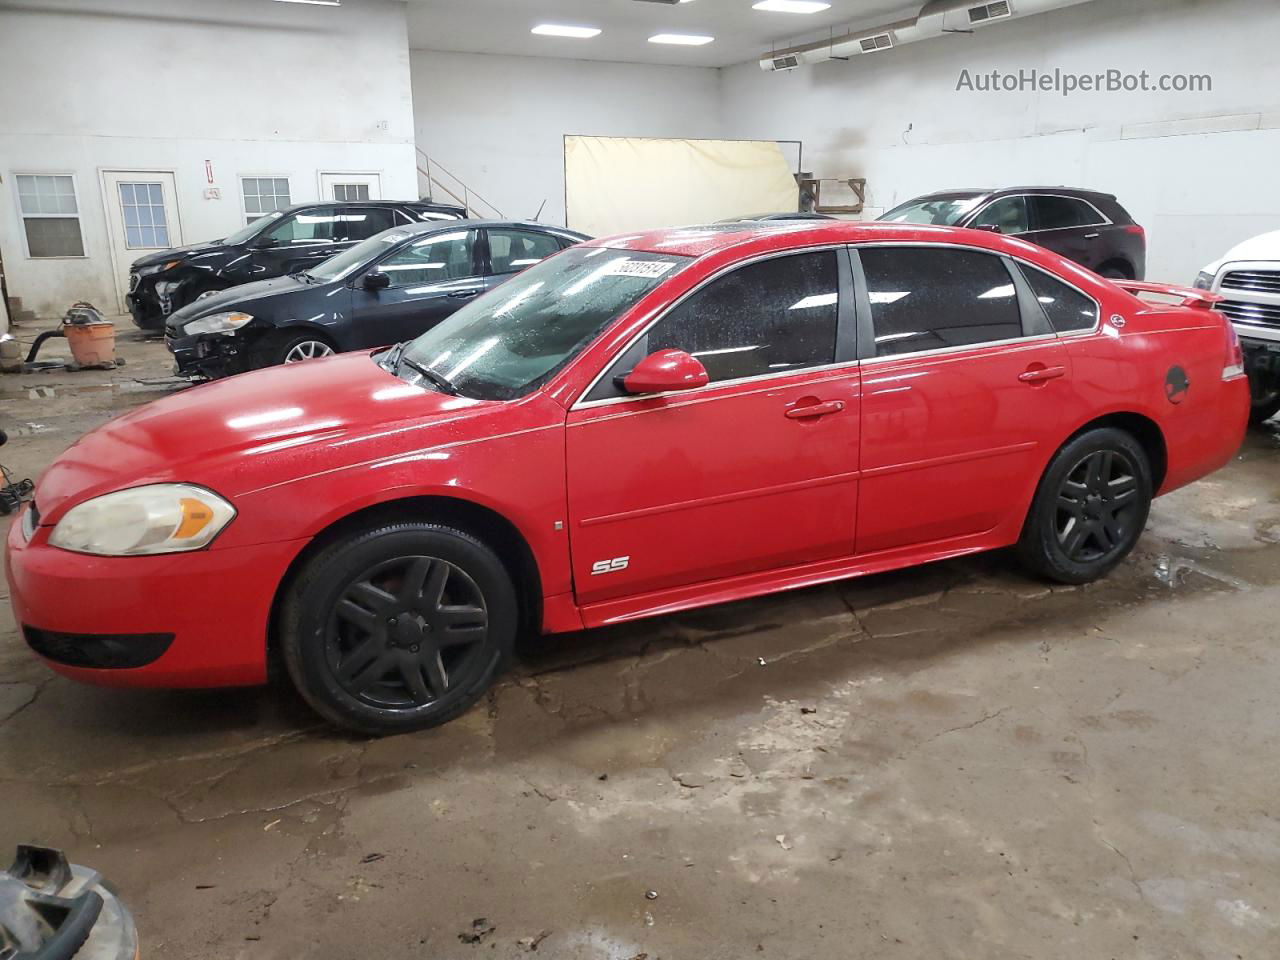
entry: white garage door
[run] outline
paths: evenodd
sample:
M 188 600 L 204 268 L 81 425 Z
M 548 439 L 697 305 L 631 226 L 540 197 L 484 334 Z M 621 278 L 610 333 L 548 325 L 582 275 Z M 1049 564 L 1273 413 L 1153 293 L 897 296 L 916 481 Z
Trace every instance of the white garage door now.
M 625 138 L 569 136 L 565 138 L 565 161 L 567 226 L 596 237 L 654 227 L 707 223 L 732 217 L 797 209 L 798 190 L 790 164 L 778 142 Z

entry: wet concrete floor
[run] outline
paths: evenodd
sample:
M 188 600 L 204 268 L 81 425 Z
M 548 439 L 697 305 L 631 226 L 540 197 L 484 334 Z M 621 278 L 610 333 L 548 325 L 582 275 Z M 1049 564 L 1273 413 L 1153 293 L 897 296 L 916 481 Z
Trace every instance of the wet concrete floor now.
M 1280 433 L 1258 430 L 1227 470 L 1158 502 L 1139 551 L 1107 581 L 1081 589 L 1052 588 L 1023 576 L 1008 556 L 984 556 L 577 635 L 525 642 L 516 668 L 481 705 L 443 729 L 374 742 L 320 725 L 287 688 L 177 693 L 94 690 L 54 678 L 27 653 L 5 605 L 0 633 L 0 849 L 24 840 L 52 844 L 107 873 L 137 914 L 146 958 L 455 958 L 543 956 L 608 960 L 703 958 L 1271 958 L 1280 953 L 1280 652 Z M 0 424 L 13 436 L 0 458 L 14 472 L 32 476 L 81 433 L 132 405 L 173 389 L 162 347 L 125 338 L 126 367 L 111 373 L 47 373 L 0 378 Z M 216 584 L 194 584 L 193 601 L 216 605 Z

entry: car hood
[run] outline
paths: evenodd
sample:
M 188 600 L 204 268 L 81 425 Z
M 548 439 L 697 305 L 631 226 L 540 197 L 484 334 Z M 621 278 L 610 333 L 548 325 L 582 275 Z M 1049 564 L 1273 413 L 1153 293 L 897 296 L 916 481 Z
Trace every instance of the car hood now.
M 1273 260 L 1280 261 L 1280 230 L 1259 235 L 1243 242 L 1230 249 L 1222 258 L 1206 266 L 1204 272 L 1216 274 L 1225 263 L 1240 261 L 1262 261 Z
M 265 299 L 305 289 L 315 289 L 321 285 L 307 283 L 289 276 L 284 276 L 237 285 L 200 298 L 173 312 L 168 321 L 168 326 L 177 327 L 194 319 L 233 309 L 241 309 L 251 313 L 253 305 Z
M 202 243 L 170 248 L 160 252 L 147 255 L 136 259 L 132 264 L 133 269 L 161 264 L 176 259 L 185 259 L 195 255 L 203 254 L 218 251 L 223 247 L 222 241 L 216 240 Z
M 271 485 L 293 473 L 322 468 L 340 455 L 356 463 L 362 456 L 361 438 L 403 428 L 406 445 L 420 448 L 442 435 L 436 428 L 460 422 L 500 404 L 451 396 L 406 383 L 380 367 L 367 352 L 356 352 L 300 364 L 270 368 L 197 386 L 142 406 L 85 435 L 52 464 L 37 483 L 35 495 L 43 523 L 55 523 L 72 505 L 114 490 L 156 482 L 187 482 L 206 486 L 229 498 Z

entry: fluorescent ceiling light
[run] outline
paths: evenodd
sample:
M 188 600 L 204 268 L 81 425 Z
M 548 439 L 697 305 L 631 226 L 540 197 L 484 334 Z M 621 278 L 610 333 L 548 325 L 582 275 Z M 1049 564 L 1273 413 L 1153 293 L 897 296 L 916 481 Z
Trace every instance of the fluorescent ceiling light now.
M 820 0 L 760 0 L 753 5 L 753 9 L 772 12 L 803 14 L 813 14 L 830 8 L 831 4 Z
M 593 38 L 602 32 L 600 28 L 580 26 L 552 24 L 541 24 L 534 27 L 531 32 L 538 35 L 577 38 Z
M 281 2 L 306 3 L 317 5 L 340 6 L 342 0 L 278 0 Z
M 698 35 L 662 33 L 649 37 L 649 43 L 699 46 L 713 42 L 714 38 L 710 36 Z

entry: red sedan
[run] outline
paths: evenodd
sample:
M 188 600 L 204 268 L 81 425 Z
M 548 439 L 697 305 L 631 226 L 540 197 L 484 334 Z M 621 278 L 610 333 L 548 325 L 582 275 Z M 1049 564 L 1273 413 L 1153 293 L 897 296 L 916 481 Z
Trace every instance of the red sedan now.
M 1073 584 L 1103 576 L 1134 548 L 1153 498 L 1223 467 L 1242 441 L 1250 399 L 1236 338 L 1205 292 L 1107 281 L 1040 247 L 988 232 L 881 224 L 793 222 L 664 230 L 585 243 L 531 268 L 406 345 L 238 376 L 147 405 L 88 434 L 50 467 L 7 540 L 12 605 L 29 644 L 58 671 L 84 681 L 117 685 L 206 686 L 262 683 L 277 652 L 303 696 L 325 717 L 365 732 L 384 733 L 430 726 L 459 714 L 491 684 L 520 630 L 572 631 L 1012 545 L 1034 572 Z M 1134 294 L 1172 294 L 1174 303 L 1142 301 Z

